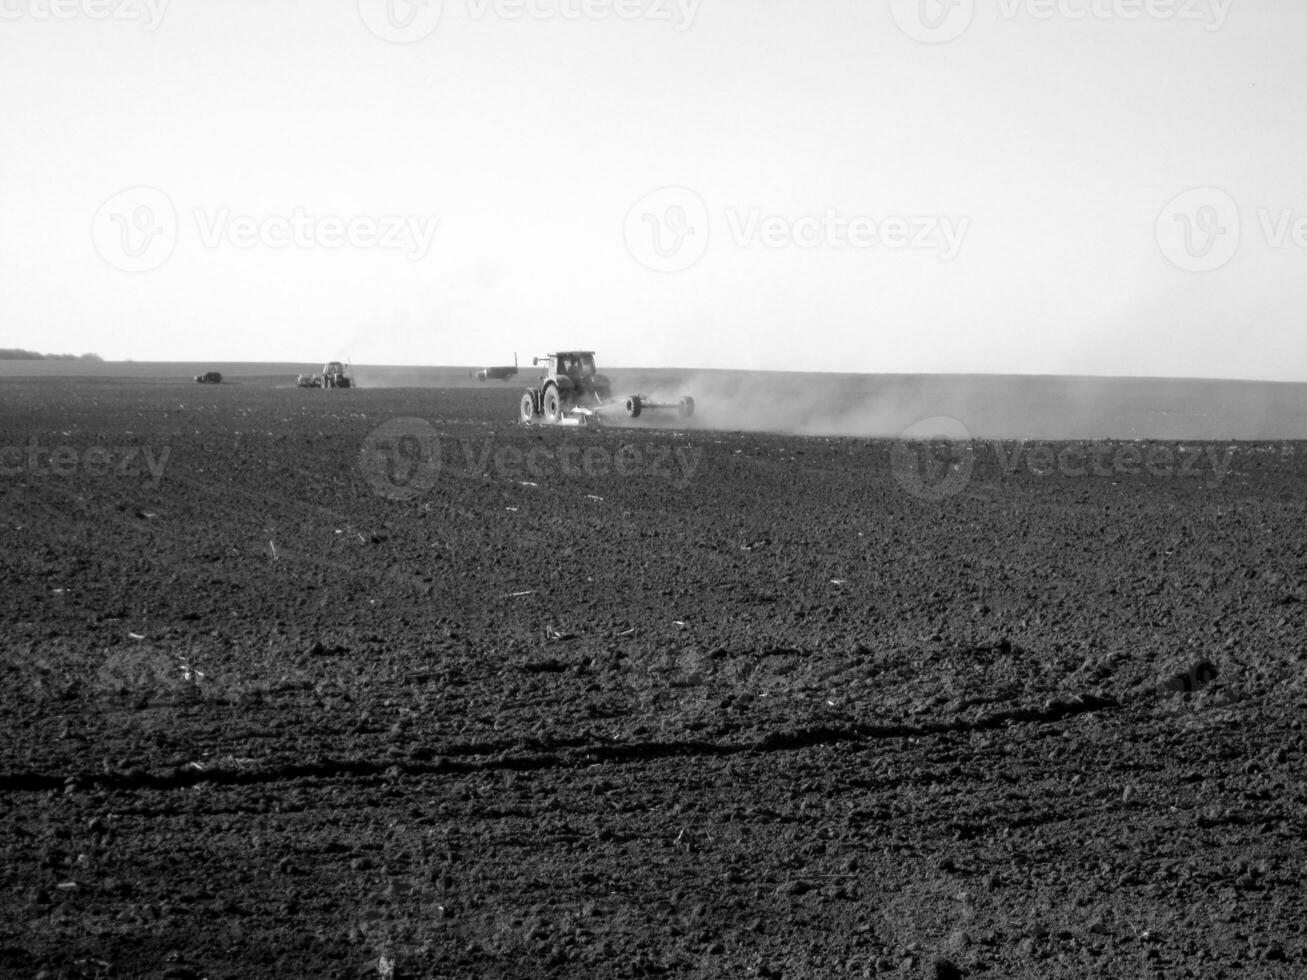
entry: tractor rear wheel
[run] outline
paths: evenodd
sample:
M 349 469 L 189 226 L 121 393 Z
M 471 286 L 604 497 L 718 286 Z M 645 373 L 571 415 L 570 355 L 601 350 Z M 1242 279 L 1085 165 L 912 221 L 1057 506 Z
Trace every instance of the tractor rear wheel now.
M 535 401 L 532 391 L 526 391 L 523 395 L 520 404 L 520 420 L 523 422 L 531 422 L 536 418 Z
M 627 415 L 632 418 L 636 418 L 640 416 L 642 409 L 642 403 L 639 395 L 634 395 L 627 398 L 625 405 L 625 410 Z
M 563 412 L 562 402 L 557 388 L 551 386 L 545 394 L 543 407 L 545 419 L 551 424 L 555 424 L 561 421 Z
M 695 402 L 692 396 L 684 396 L 679 400 L 678 407 L 679 415 L 683 418 L 689 418 L 694 415 L 695 407 Z

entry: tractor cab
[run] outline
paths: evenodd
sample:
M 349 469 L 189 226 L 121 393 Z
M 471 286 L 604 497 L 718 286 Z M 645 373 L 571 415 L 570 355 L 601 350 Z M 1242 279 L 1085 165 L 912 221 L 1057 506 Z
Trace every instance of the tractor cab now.
M 556 362 L 552 373 L 575 380 L 581 380 L 593 377 L 595 373 L 595 360 L 592 352 L 566 352 L 552 355 Z
M 539 357 L 533 358 L 533 364 L 540 369 L 543 378 L 557 382 L 561 381 L 563 387 L 567 387 L 567 382 L 575 382 L 587 387 L 597 383 L 605 385 L 606 379 L 596 373 L 596 363 L 593 351 L 562 351 Z

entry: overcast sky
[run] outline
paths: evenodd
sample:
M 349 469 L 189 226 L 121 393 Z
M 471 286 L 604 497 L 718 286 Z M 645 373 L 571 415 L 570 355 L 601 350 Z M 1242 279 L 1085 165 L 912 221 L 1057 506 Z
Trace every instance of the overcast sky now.
M 560 347 L 596 348 L 603 364 L 901 372 L 1001 372 L 1307 379 L 1307 5 L 1296 0 L 624 0 L 114 0 L 0 0 L 0 346 L 149 360 L 260 360 L 430 364 L 496 362 Z

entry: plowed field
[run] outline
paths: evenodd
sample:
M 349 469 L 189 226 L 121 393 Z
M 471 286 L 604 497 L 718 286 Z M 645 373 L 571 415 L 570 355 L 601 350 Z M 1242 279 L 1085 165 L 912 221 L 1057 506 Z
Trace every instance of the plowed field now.
M 0 975 L 18 977 L 845 977 L 1300 977 L 1307 974 L 1307 783 L 1305 448 L 1300 444 L 1051 445 L 1052 466 L 1015 443 L 975 446 L 963 480 L 938 500 L 911 490 L 892 442 L 659 427 L 529 428 L 515 424 L 518 387 L 311 391 L 267 386 L 8 379 L 0 390 L 0 718 Z

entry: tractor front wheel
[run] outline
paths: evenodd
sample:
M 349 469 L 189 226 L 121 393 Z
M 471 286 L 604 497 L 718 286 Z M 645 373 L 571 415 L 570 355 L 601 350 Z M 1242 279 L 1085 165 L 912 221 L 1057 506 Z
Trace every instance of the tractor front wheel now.
M 679 415 L 683 418 L 689 418 L 694 415 L 695 407 L 695 402 L 693 397 L 687 395 L 680 398 L 678 405 L 678 409 Z
M 632 418 L 636 418 L 640 416 L 642 409 L 642 402 L 639 394 L 628 397 L 625 403 L 625 411 L 628 416 Z
M 534 397 L 532 392 L 528 391 L 523 394 L 520 404 L 520 418 L 522 422 L 527 423 L 532 422 L 535 418 L 536 414 Z

